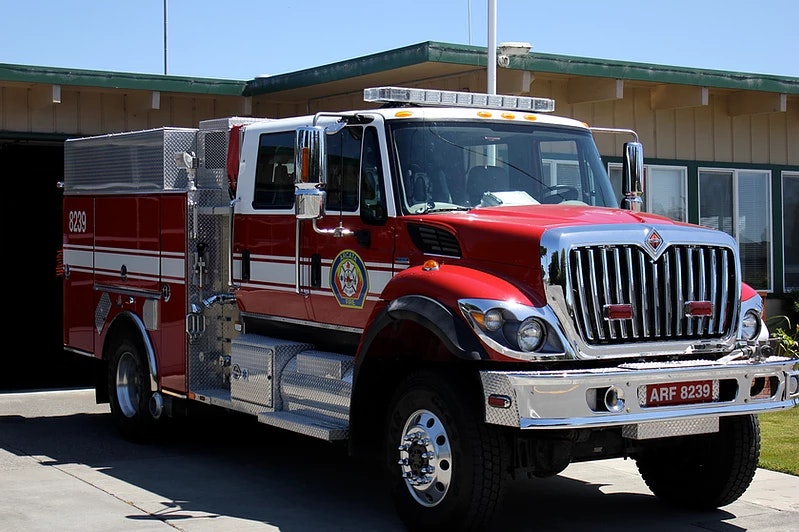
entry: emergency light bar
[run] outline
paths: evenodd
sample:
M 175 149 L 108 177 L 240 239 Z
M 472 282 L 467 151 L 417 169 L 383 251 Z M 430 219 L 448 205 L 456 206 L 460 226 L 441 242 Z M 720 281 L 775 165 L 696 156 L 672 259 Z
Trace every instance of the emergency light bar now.
M 554 100 L 547 98 L 501 95 L 441 90 L 393 87 L 378 87 L 364 89 L 364 100 L 368 102 L 397 103 L 407 103 L 411 104 L 466 107 L 476 107 L 538 112 L 553 112 L 555 108 Z

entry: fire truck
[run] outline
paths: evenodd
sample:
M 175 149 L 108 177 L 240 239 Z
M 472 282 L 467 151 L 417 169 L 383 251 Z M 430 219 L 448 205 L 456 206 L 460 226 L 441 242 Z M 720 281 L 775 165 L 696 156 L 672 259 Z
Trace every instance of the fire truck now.
M 778 355 L 769 342 L 761 296 L 742 281 L 737 242 L 727 233 L 662 217 L 642 210 L 643 148 L 634 131 L 600 128 L 554 114 L 554 101 L 543 98 L 395 87 L 365 88 L 363 109 L 278 119 L 235 117 L 202 121 L 197 128 L 167 127 L 66 140 L 63 188 L 63 246 L 58 267 L 63 277 L 64 349 L 96 360 L 96 401 L 110 403 L 111 417 L 124 438 L 148 440 L 192 401 L 250 415 L 260 423 L 344 445 L 350 454 L 376 460 L 384 471 L 399 516 L 410 529 L 470 529 L 489 525 L 500 507 L 504 485 L 516 478 L 555 476 L 574 462 L 624 457 L 632 459 L 652 492 L 667 503 L 710 510 L 733 502 L 750 486 L 761 449 L 757 414 L 799 405 L 799 372 L 794 359 Z M 598 134 L 617 135 L 623 163 L 622 190 L 615 190 L 593 139 Z

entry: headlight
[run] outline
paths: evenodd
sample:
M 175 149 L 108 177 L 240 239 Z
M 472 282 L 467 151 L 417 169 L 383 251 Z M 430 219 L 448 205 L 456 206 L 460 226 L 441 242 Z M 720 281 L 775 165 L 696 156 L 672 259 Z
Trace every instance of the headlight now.
M 485 313 L 484 318 L 484 324 L 485 328 L 489 331 L 497 331 L 502 327 L 504 320 L 502 313 L 499 309 L 492 309 Z
M 760 316 L 754 311 L 749 311 L 744 316 L 742 320 L 741 334 L 741 338 L 745 340 L 753 340 L 759 335 L 760 327 Z
M 519 327 L 516 334 L 516 341 L 521 351 L 529 352 L 535 350 L 540 347 L 544 340 L 545 334 L 545 330 L 541 322 L 536 319 L 528 318 L 523 321 Z

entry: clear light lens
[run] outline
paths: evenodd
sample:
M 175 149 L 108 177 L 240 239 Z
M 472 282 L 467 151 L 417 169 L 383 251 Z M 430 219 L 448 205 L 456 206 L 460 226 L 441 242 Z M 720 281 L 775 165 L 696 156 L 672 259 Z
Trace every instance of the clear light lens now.
M 397 103 L 413 103 L 433 105 L 448 105 L 473 108 L 484 107 L 541 112 L 553 112 L 555 107 L 554 100 L 547 98 L 519 96 L 509 96 L 431 89 L 417 89 L 394 87 L 375 87 L 364 89 L 364 100 L 370 102 Z
M 620 412 L 624 409 L 625 403 L 623 390 L 615 386 L 611 386 L 606 391 L 604 398 L 605 407 L 609 412 L 616 413 Z
M 789 396 L 792 397 L 799 394 L 799 374 L 793 374 L 789 376 L 787 387 Z
M 489 331 L 495 331 L 499 330 L 502 326 L 504 321 L 501 311 L 497 309 L 492 309 L 485 313 L 484 320 L 484 324 L 485 328 Z
M 529 352 L 536 350 L 543 343 L 545 331 L 541 323 L 537 320 L 532 318 L 527 318 L 520 326 L 517 333 L 517 343 L 521 351 Z
M 751 340 L 757 337 L 759 333 L 760 323 L 760 317 L 753 311 L 749 311 L 743 318 L 742 322 L 741 335 L 744 340 Z

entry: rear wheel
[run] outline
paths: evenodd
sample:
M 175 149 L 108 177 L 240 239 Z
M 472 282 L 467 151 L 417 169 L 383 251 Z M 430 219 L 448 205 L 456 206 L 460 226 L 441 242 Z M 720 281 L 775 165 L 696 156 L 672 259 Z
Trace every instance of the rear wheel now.
M 143 349 L 136 343 L 129 340 L 123 340 L 117 347 L 113 354 L 109 365 L 108 390 L 112 417 L 117 428 L 126 439 L 137 441 L 147 440 L 152 436 L 157 419 L 150 413 L 150 402 L 153 395 L 149 383 L 149 367 Z
M 759 423 L 756 415 L 745 415 L 720 418 L 720 430 L 716 433 L 686 437 L 673 444 L 652 443 L 635 458 L 639 472 L 650 490 L 662 500 L 686 508 L 702 510 L 710 510 L 730 504 L 739 498 L 749 486 L 756 472 L 760 450 L 760 438 Z
M 483 528 L 490 522 L 500 501 L 509 457 L 509 446 L 497 428 L 488 426 L 481 420 L 479 408 L 469 408 L 472 403 L 461 389 L 449 381 L 429 373 L 421 373 L 411 377 L 400 386 L 392 404 L 385 453 L 390 485 L 395 506 L 400 517 L 410 530 L 474 530 Z

